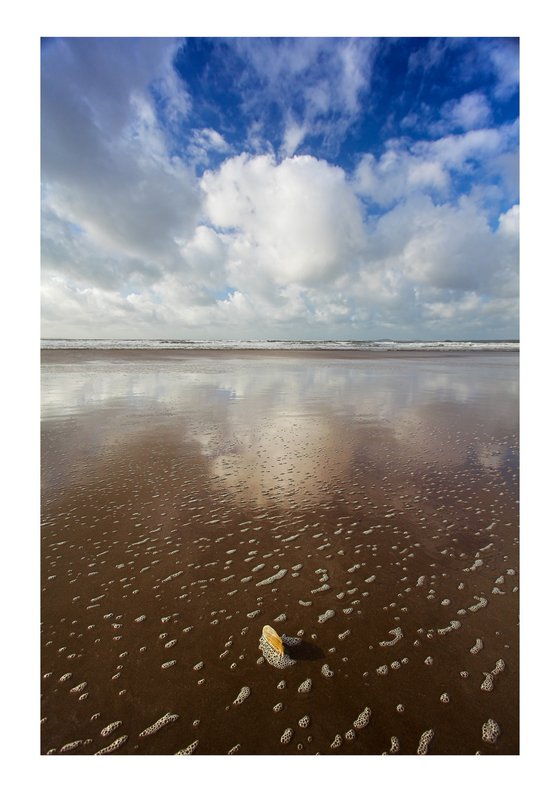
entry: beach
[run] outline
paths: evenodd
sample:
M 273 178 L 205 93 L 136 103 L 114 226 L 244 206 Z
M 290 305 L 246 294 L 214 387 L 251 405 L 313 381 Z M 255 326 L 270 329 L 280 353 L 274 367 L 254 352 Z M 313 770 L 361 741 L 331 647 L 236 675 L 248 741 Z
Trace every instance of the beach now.
M 365 754 L 517 754 L 519 750 L 519 358 L 517 351 L 203 350 L 48 350 L 42 351 L 41 500 L 41 752 L 45 754 L 348 755 Z M 264 624 L 286 637 L 286 653 L 294 662 L 281 670 L 270 664 L 258 647 Z

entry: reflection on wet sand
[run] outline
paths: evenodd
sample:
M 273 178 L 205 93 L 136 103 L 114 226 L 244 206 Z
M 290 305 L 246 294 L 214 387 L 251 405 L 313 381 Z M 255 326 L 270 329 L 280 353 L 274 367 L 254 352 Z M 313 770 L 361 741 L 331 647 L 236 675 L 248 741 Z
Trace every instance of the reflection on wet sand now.
M 447 465 L 461 465 L 474 456 L 483 464 L 499 468 L 505 452 L 493 438 L 517 412 L 517 379 L 511 372 L 516 360 L 506 357 L 505 374 L 497 378 L 495 361 L 485 356 L 482 366 L 470 357 L 450 363 L 437 360 L 412 364 L 408 361 L 333 361 L 328 365 L 307 360 L 268 360 L 261 355 L 240 365 L 235 361 L 209 363 L 206 359 L 120 366 L 100 363 L 46 366 L 43 375 L 43 419 L 77 419 L 74 429 L 80 436 L 76 449 L 87 447 L 91 456 L 125 443 L 128 437 L 149 433 L 172 422 L 176 432 L 190 445 L 196 443 L 221 485 L 239 497 L 261 501 L 317 497 L 316 481 L 326 484 L 349 473 L 357 448 L 373 461 L 390 446 L 391 455 L 423 464 L 437 461 Z M 485 435 L 477 436 L 477 427 L 483 427 Z M 459 408 L 461 428 L 457 428 Z

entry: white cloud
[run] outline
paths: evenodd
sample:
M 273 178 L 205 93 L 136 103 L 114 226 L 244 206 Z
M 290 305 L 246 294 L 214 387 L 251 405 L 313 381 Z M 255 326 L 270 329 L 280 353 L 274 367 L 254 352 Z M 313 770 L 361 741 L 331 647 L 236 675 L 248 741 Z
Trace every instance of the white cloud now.
M 465 94 L 460 100 L 447 103 L 442 110 L 442 116 L 454 127 L 458 127 L 466 131 L 483 126 L 491 119 L 491 109 L 488 101 L 484 94 L 478 92 Z
M 455 169 L 460 169 L 471 159 L 486 159 L 506 149 L 508 134 L 508 130 L 503 131 L 495 128 L 483 129 L 471 130 L 463 134 L 449 135 L 440 138 L 434 141 L 421 141 L 414 144 L 413 150 L 417 155 L 430 158 L 439 162 L 446 168 Z
M 282 159 L 277 159 L 265 134 L 266 126 L 256 118 L 247 130 L 254 152 L 232 156 L 233 148 L 217 129 L 199 124 L 184 139 L 184 159 L 175 156 L 170 136 L 190 119 L 191 102 L 172 67 L 176 42 L 149 40 L 108 46 L 98 70 L 99 53 L 79 41 L 55 42 L 45 56 L 43 102 L 43 331 L 46 336 L 211 337 L 313 337 L 516 335 L 519 206 L 503 209 L 516 200 L 517 125 L 488 128 L 489 108 L 482 94 L 470 93 L 445 108 L 445 134 L 434 141 L 391 140 L 380 154 L 364 153 L 352 173 L 315 156 L 295 156 L 309 136 L 326 127 L 328 113 L 339 113 L 328 129 L 338 139 L 359 115 L 362 92 L 369 79 L 375 48 L 366 40 L 290 40 L 277 49 L 267 40 L 252 47 L 251 60 L 263 77 L 265 87 L 281 104 Z M 483 166 L 485 177 L 459 198 L 456 180 Z M 161 124 L 158 103 L 164 103 L 171 127 Z M 444 51 L 436 45 L 424 54 L 436 60 Z M 502 82 L 507 85 L 508 64 L 501 63 Z M 315 67 L 319 55 L 327 65 L 320 73 Z M 197 179 L 194 164 L 209 168 Z M 209 169 L 217 154 L 223 159 L 221 166 Z M 294 97 L 306 109 L 298 116 Z M 449 135 L 449 123 L 464 132 Z
M 378 223 L 372 242 L 372 248 L 376 249 L 378 243 L 384 261 L 399 269 L 410 282 L 418 286 L 427 286 L 441 290 L 490 292 L 495 277 L 501 279 L 504 267 L 504 246 L 499 236 L 490 228 L 486 215 L 475 202 L 465 197 L 456 204 L 435 204 L 425 195 L 411 198 L 383 216 Z
M 490 41 L 486 42 L 486 48 L 489 59 L 494 69 L 496 78 L 495 95 L 498 99 L 507 100 L 519 86 L 519 49 L 518 40 L 512 39 L 498 42 Z
M 382 206 L 388 206 L 413 192 L 419 191 L 432 190 L 445 194 L 450 186 L 450 178 L 442 163 L 434 159 L 425 158 L 391 147 L 377 159 L 371 154 L 364 155 L 359 162 L 354 175 L 354 181 L 356 192 Z
M 323 134 L 329 142 L 338 143 L 359 115 L 362 93 L 369 83 L 372 67 L 379 42 L 370 38 L 339 39 L 335 38 L 264 39 L 235 39 L 230 44 L 254 70 L 249 90 L 244 93 L 246 110 L 258 115 L 261 107 L 271 104 L 278 106 L 282 114 L 285 152 L 289 156 L 295 152 L 299 144 L 310 134 Z M 258 89 L 254 81 L 254 73 L 257 78 Z
M 210 152 L 216 152 L 223 154 L 228 153 L 231 147 L 220 133 L 214 129 L 210 128 L 192 130 L 190 141 L 187 146 L 188 156 L 192 162 L 204 165 L 208 165 Z
M 176 246 L 182 263 L 144 277 L 138 288 L 123 292 L 113 271 L 99 279 L 99 286 L 81 287 L 46 268 L 43 317 L 47 334 L 54 334 L 61 305 L 68 325 L 81 328 L 77 335 L 105 335 L 199 337 L 321 337 L 332 334 L 346 336 L 418 336 L 418 327 L 435 336 L 487 334 L 485 327 L 498 327 L 506 335 L 516 335 L 518 236 L 518 206 L 502 214 L 495 229 L 491 227 L 482 204 L 473 197 L 436 204 L 421 187 L 447 184 L 440 170 L 411 156 L 384 162 L 382 188 L 401 199 L 374 222 L 366 222 L 356 190 L 363 189 L 363 179 L 351 182 L 341 169 L 307 155 L 278 161 L 271 156 L 244 155 L 227 159 L 216 171 L 207 171 L 201 180 L 206 220 Z M 369 159 L 362 167 L 375 172 L 378 162 Z M 73 237 L 66 232 L 65 245 L 72 245 Z M 76 281 L 76 275 L 69 271 L 64 276 Z M 410 189 L 416 177 L 418 190 Z
M 270 156 L 250 157 L 242 155 L 224 163 L 217 172 L 206 172 L 202 180 L 202 188 L 206 194 L 206 209 L 211 223 L 224 229 L 234 229 L 230 235 L 230 266 L 237 279 L 250 284 L 254 277 L 265 276 L 275 284 L 284 285 L 291 283 L 310 285 L 335 278 L 351 267 L 365 241 L 360 205 L 341 169 L 309 156 L 286 159 L 279 164 Z
M 148 88 L 155 86 L 166 93 L 162 99 L 172 106 L 172 119 L 188 111 L 188 99 L 179 85 L 171 64 L 176 47 L 174 41 L 151 39 L 102 43 L 98 38 L 89 43 L 79 40 L 53 42 L 45 54 L 43 68 L 42 161 L 45 267 L 55 272 L 70 272 L 76 283 L 106 285 L 112 279 L 124 287 L 130 279 L 151 284 L 167 269 L 184 266 L 179 244 L 194 232 L 200 207 L 198 188 L 193 175 L 184 162 L 169 154 L 169 142 L 159 122 Z
M 407 196 L 424 192 L 433 193 L 441 197 L 449 197 L 453 184 L 453 176 L 458 173 L 471 171 L 474 166 L 483 163 L 486 169 L 505 180 L 508 191 L 515 192 L 515 174 L 510 171 L 516 160 L 516 145 L 517 125 L 470 130 L 459 134 L 447 134 L 435 140 L 422 140 L 411 143 L 405 139 L 389 140 L 385 150 L 378 158 L 369 153 L 363 155 L 356 168 L 353 179 L 356 192 L 383 207 L 387 207 Z
M 292 157 L 304 139 L 308 131 L 307 125 L 305 123 L 300 125 L 292 120 L 286 122 L 286 128 L 284 134 L 284 138 L 282 147 L 282 151 L 285 156 Z

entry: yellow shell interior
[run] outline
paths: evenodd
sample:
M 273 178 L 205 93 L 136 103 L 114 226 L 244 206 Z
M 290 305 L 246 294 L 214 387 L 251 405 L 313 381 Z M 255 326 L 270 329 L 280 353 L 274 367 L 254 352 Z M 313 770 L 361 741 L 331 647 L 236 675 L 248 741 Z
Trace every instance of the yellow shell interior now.
M 273 628 L 268 625 L 263 626 L 262 636 L 272 648 L 281 655 L 285 654 L 284 653 L 284 647 L 282 641 L 280 637 Z

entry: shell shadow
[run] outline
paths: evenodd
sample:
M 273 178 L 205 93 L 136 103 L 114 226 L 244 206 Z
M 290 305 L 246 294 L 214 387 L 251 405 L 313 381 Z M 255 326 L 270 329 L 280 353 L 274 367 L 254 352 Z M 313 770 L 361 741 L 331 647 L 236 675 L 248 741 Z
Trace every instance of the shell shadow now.
M 325 654 L 322 649 L 315 644 L 303 640 L 298 645 L 290 646 L 288 649 L 289 654 L 292 659 L 296 661 L 302 660 L 315 661 L 325 658 Z

